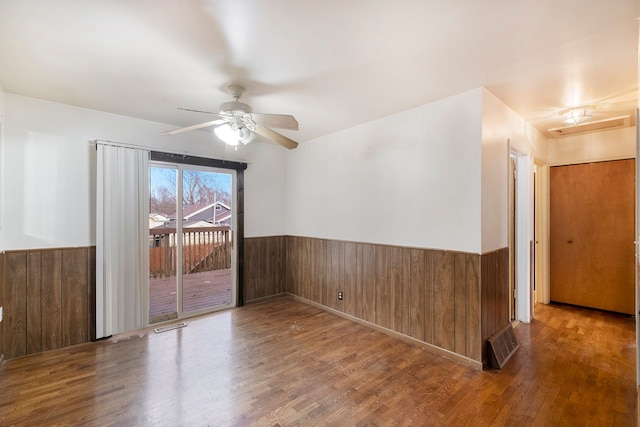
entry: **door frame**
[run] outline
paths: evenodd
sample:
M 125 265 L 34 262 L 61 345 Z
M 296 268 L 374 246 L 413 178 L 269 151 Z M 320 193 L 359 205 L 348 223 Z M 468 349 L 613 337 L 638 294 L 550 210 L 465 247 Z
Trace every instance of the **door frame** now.
M 635 174 L 636 178 L 635 223 L 635 261 L 636 267 L 635 282 L 635 307 L 636 329 L 636 383 L 638 391 L 639 400 L 640 402 L 640 352 L 637 345 L 640 343 L 640 304 L 639 300 L 640 296 L 640 212 L 640 186 L 637 181 L 640 177 L 640 133 L 638 121 L 640 118 L 640 109 L 636 109 L 636 149 Z
M 515 243 L 516 241 L 516 178 L 516 169 L 517 167 L 516 154 L 509 152 L 508 199 L 508 208 L 509 212 L 508 219 L 509 224 L 508 241 L 509 255 L 508 274 L 509 322 L 516 320 L 516 309 L 515 305 L 516 301 L 516 262 L 515 260 L 517 251 Z
M 531 154 L 523 153 L 515 149 L 509 144 L 508 156 L 514 156 L 515 164 L 515 249 L 515 320 L 525 323 L 529 323 L 533 317 L 533 288 L 532 278 L 534 270 L 532 263 L 532 253 L 531 244 L 534 239 L 533 233 L 534 227 L 534 202 L 533 198 L 534 160 Z
M 235 184 L 233 184 L 232 197 L 234 205 L 236 226 L 233 236 L 233 244 L 236 249 L 235 270 L 236 278 L 235 282 L 236 288 L 235 296 L 236 294 L 235 306 L 240 307 L 244 305 L 244 172 L 247 168 L 247 163 L 228 160 L 224 160 L 194 156 L 183 154 L 154 151 L 150 151 L 149 161 L 158 163 L 177 164 L 192 166 L 202 166 L 235 171 Z
M 550 168 L 548 164 L 536 159 L 534 160 L 535 172 L 535 197 L 534 201 L 535 217 L 535 228 L 534 232 L 535 248 L 535 274 L 537 298 L 536 302 L 547 304 L 550 302 L 550 280 L 549 271 L 550 253 L 549 249 L 550 235 L 549 218 L 550 212 L 550 193 L 549 178 Z
M 152 323 L 154 325 L 169 321 L 188 318 L 238 306 L 239 297 L 238 272 L 238 248 L 234 242 L 238 227 L 238 216 L 236 207 L 238 198 L 238 172 L 233 169 L 210 166 L 205 166 L 150 160 L 148 167 L 174 169 L 176 173 L 176 186 L 175 190 L 176 200 L 176 218 L 183 218 L 184 198 L 184 174 L 186 170 L 191 171 L 231 175 L 231 208 L 232 220 L 231 233 L 232 239 L 231 262 L 231 301 L 227 304 L 209 307 L 186 312 L 184 310 L 184 285 L 183 256 L 184 242 L 183 221 L 176 220 L 175 250 L 176 277 L 175 275 L 176 306 L 175 317 L 169 318 Z
M 238 218 L 236 210 L 237 198 L 237 174 L 235 170 L 231 169 L 227 169 L 211 166 L 207 166 L 184 164 L 177 164 L 178 174 L 178 183 L 183 185 L 177 185 L 177 208 L 178 218 L 183 218 L 184 198 L 184 174 L 185 170 L 231 175 L 231 206 L 232 220 L 231 233 L 232 239 L 231 262 L 231 284 L 232 288 L 231 297 L 231 301 L 227 304 L 190 311 L 185 313 L 183 308 L 184 298 L 184 275 L 182 258 L 183 254 L 184 244 L 183 240 L 184 236 L 182 221 L 177 221 L 176 225 L 178 246 L 177 251 L 177 256 L 179 260 L 177 263 L 178 271 L 177 276 L 179 276 L 177 288 L 177 311 L 178 319 L 183 319 L 230 308 L 237 306 L 238 297 L 237 270 L 237 245 L 232 243 L 237 231 L 237 220 Z

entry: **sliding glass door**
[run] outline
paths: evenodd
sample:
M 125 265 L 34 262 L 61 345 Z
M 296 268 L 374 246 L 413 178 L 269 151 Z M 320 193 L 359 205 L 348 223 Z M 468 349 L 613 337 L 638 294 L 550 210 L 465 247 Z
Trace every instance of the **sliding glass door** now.
M 236 304 L 235 285 L 235 254 L 233 242 L 235 223 L 234 201 L 235 171 L 152 162 L 149 168 L 150 189 L 149 194 L 149 257 L 150 263 L 149 322 L 153 323 L 185 317 L 232 306 Z

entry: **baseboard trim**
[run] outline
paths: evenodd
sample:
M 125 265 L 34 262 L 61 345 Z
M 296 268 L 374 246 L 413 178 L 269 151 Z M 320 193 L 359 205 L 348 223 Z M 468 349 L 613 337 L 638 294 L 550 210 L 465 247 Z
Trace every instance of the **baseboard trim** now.
M 474 360 L 442 348 L 435 346 L 386 328 L 380 326 L 356 317 L 312 301 L 294 294 L 288 293 L 283 294 L 295 300 L 318 308 L 362 325 L 373 329 L 404 341 L 418 346 L 432 353 L 458 362 L 478 370 L 482 370 L 483 366 L 482 362 Z
M 258 298 L 246 301 L 244 301 L 244 306 L 249 305 L 256 304 L 269 301 L 275 299 L 290 295 L 290 294 L 289 294 L 285 292 L 281 293 Z

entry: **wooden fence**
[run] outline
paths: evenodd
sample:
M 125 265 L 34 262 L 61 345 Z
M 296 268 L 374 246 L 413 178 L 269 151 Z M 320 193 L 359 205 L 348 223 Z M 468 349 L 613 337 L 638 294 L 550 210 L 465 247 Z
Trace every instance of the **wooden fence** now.
M 182 270 L 183 274 L 231 268 L 232 237 L 230 227 L 202 227 L 183 229 L 182 236 Z M 149 248 L 150 278 L 170 277 L 177 275 L 177 234 L 175 228 L 154 228 L 149 230 Z

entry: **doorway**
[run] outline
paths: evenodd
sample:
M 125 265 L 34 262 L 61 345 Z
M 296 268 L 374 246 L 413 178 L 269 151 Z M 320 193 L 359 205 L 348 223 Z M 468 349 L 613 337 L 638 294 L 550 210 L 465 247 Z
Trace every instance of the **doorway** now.
M 149 324 L 197 315 L 212 311 L 235 306 L 237 297 L 236 292 L 234 233 L 236 224 L 233 199 L 235 183 L 235 172 L 224 169 L 157 162 L 149 162 L 149 275 L 150 279 L 149 298 Z

